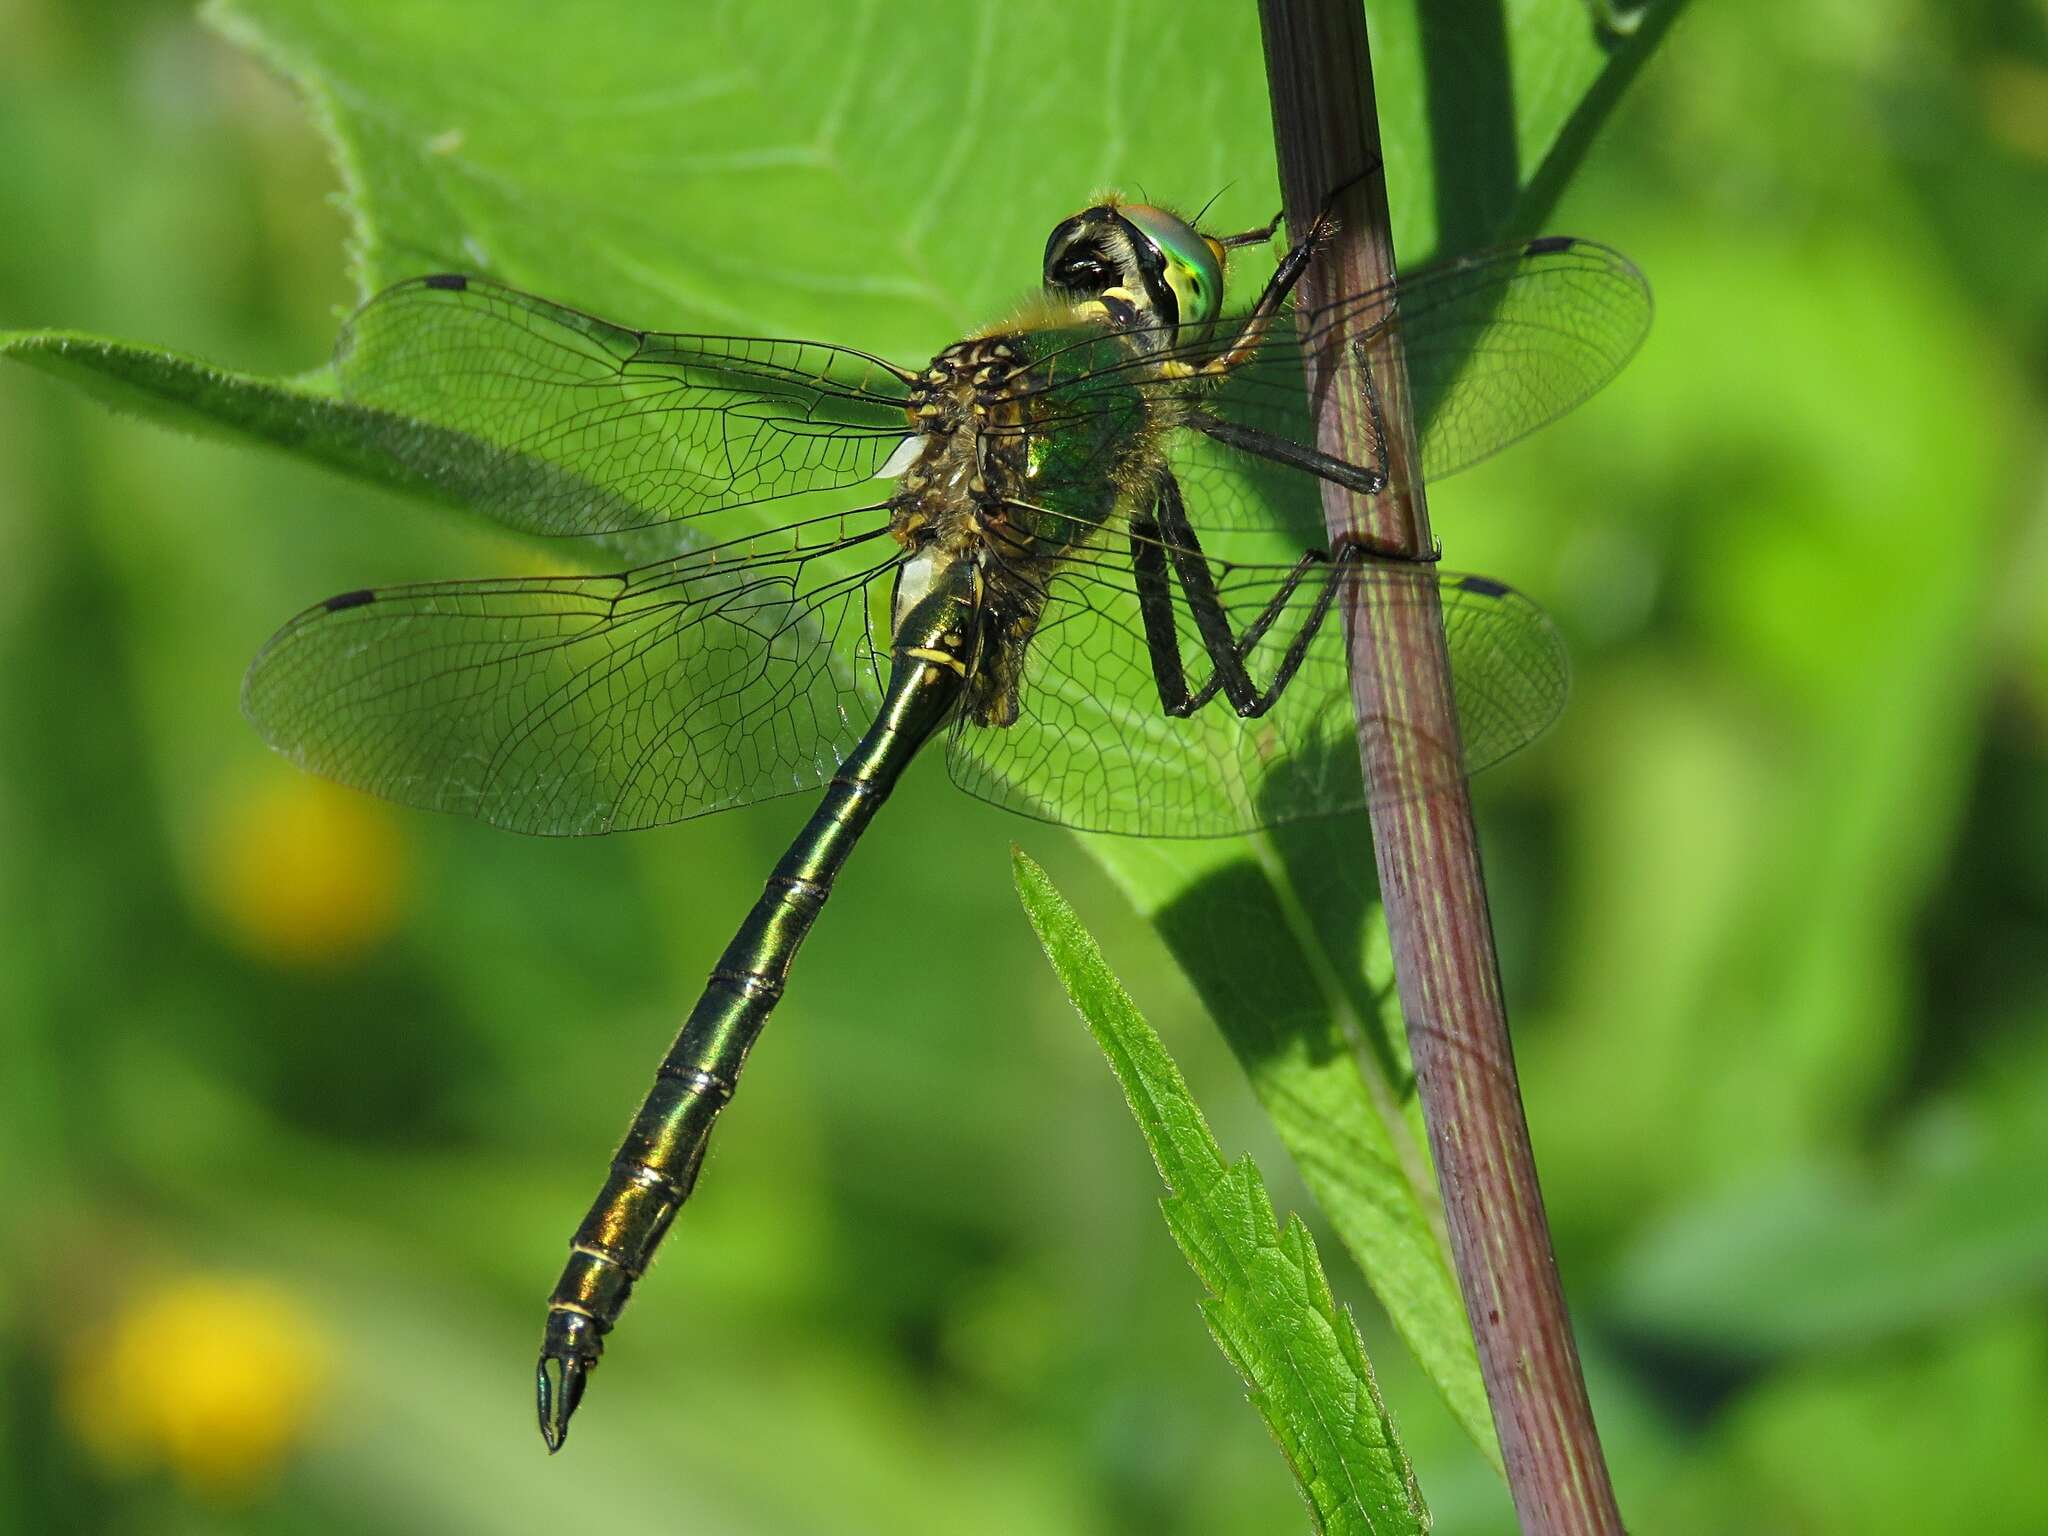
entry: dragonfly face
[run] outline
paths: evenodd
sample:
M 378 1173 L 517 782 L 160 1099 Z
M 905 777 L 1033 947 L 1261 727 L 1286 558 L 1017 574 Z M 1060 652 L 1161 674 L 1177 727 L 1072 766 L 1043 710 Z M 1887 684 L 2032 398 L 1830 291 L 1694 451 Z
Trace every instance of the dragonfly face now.
M 1224 245 L 1168 211 L 1147 205 L 1109 201 L 1062 221 L 1050 235 L 1043 262 L 1044 282 L 1049 292 L 1078 304 L 1094 301 L 1103 304 L 1118 323 L 1132 329 L 1148 347 L 1165 347 L 1184 332 L 1191 339 L 1220 315 L 1224 294 Z
M 1316 352 L 1321 386 L 1377 401 L 1364 348 L 1323 356 L 1325 327 L 1401 326 L 1426 475 L 1461 469 L 1570 409 L 1619 369 L 1648 326 L 1648 288 L 1626 259 L 1591 242 L 1550 238 L 1450 263 L 1295 317 L 1282 307 L 1317 243 L 1296 245 L 1250 305 L 1224 313 L 1224 252 L 1266 232 L 1215 240 L 1160 209 L 1107 199 L 1055 228 L 1043 258 L 1047 301 L 1023 318 L 947 347 L 918 371 L 830 343 L 638 331 L 483 280 L 448 273 L 398 284 L 359 310 L 338 344 L 334 374 L 373 442 L 422 482 L 526 533 L 622 537 L 675 524 L 657 555 L 616 574 L 436 582 L 342 595 L 305 611 L 251 665 L 243 705 L 268 740 L 306 767 L 387 797 L 532 833 L 585 834 L 652 826 L 806 789 L 822 799 L 714 970 L 631 1127 L 552 1296 L 537 1383 L 542 1432 L 557 1447 L 625 1301 L 694 1184 L 713 1125 L 845 858 L 913 755 L 939 737 L 959 786 L 1010 809 L 1088 831 L 1219 836 L 1364 803 L 1340 601 L 1426 605 L 1446 629 L 1463 743 L 1418 739 L 1410 756 L 1437 776 L 1476 771 L 1540 735 L 1563 705 L 1566 659 L 1542 611 L 1500 583 L 1323 547 L 1322 486 L 1372 494 L 1382 471 L 1322 454 L 1305 395 L 1304 358 Z M 887 634 L 876 634 L 881 589 L 892 583 Z

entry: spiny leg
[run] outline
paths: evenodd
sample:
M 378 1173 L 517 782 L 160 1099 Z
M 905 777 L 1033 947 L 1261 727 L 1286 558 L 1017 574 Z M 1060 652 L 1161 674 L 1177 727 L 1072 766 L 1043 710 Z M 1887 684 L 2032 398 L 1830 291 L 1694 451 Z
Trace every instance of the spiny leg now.
M 1319 214 L 1306 237 L 1289 248 L 1232 340 L 1221 353 L 1200 366 L 1188 368 L 1191 376 L 1213 381 L 1222 379 L 1251 358 L 1264 342 L 1273 321 L 1317 250 L 1335 231 L 1334 221 L 1327 209 Z
M 1229 236 L 1217 237 L 1217 244 L 1228 250 L 1269 243 L 1285 218 L 1284 209 L 1277 212 L 1266 225 Z M 1196 222 L 1199 226 L 1199 215 Z
M 1239 637 L 1233 652 L 1239 665 L 1261 641 L 1293 593 L 1311 570 L 1320 569 L 1325 573 L 1315 604 L 1278 664 L 1272 682 L 1243 715 L 1253 719 L 1268 712 L 1295 675 L 1326 618 L 1338 590 L 1340 573 L 1360 552 L 1347 547 L 1334 562 L 1324 550 L 1304 551 L 1272 600 Z M 1190 699 L 1190 712 L 1205 706 L 1230 674 L 1223 666 L 1216 666 L 1209 679 Z
M 1156 683 L 1163 707 L 1170 716 L 1186 717 L 1202 707 L 1221 689 L 1239 715 L 1253 718 L 1267 713 L 1294 676 L 1333 604 L 1343 567 L 1366 552 L 1348 545 L 1333 562 L 1324 550 L 1306 551 L 1241 635 L 1232 635 L 1230 621 L 1192 528 L 1188 525 L 1177 485 L 1169 475 L 1160 483 L 1156 515 L 1133 519 L 1130 537 L 1140 605 Z M 1243 660 L 1264 638 L 1310 571 L 1320 566 L 1328 572 L 1312 608 L 1279 663 L 1272 682 L 1262 691 L 1251 679 Z M 1214 670 L 1201 689 L 1189 691 L 1173 618 L 1166 568 L 1169 553 Z
M 1368 374 L 1366 379 L 1373 437 L 1374 461 L 1370 467 L 1361 467 L 1287 438 L 1227 421 L 1200 411 L 1189 412 L 1184 424 L 1224 445 L 1299 470 L 1368 497 L 1384 490 L 1388 476 L 1377 394 Z
M 1367 332 L 1350 343 L 1367 406 L 1372 458 L 1370 466 L 1359 466 L 1302 443 L 1252 427 L 1228 421 L 1198 408 L 1187 411 L 1183 424 L 1224 445 L 1305 472 L 1363 495 L 1377 495 L 1384 490 L 1390 475 L 1384 410 L 1370 363 L 1369 344 L 1392 320 L 1392 314 L 1382 316 Z
M 1217 237 L 1217 242 L 1226 249 L 1232 249 L 1268 243 L 1285 220 L 1284 208 L 1275 213 L 1266 225 L 1229 236 Z M 1340 183 L 1324 196 L 1318 217 L 1329 216 L 1341 196 L 1383 163 L 1375 153 L 1372 166 Z M 1195 223 L 1199 225 L 1201 217 L 1198 213 Z
M 1173 612 L 1165 549 L 1157 521 L 1150 512 L 1132 517 L 1129 536 L 1137 595 L 1152 671 L 1162 705 L 1170 717 L 1187 717 L 1197 706 L 1189 693 Z M 1208 688 L 1213 692 L 1214 676 Z
M 1318 249 L 1336 232 L 1335 203 L 1344 192 L 1371 171 L 1350 178 L 1327 194 L 1306 236 L 1289 248 L 1235 336 L 1223 352 L 1192 372 L 1195 376 L 1215 381 L 1226 376 L 1252 357 L 1265 340 L 1273 320 Z M 1250 242 L 1259 232 L 1250 231 L 1225 241 L 1226 246 Z M 1267 239 L 1284 217 L 1284 210 L 1263 233 Z
M 1190 707 L 1199 707 L 1220 687 L 1238 715 L 1250 718 L 1266 714 L 1291 680 L 1333 603 L 1342 566 L 1320 550 L 1306 551 L 1241 638 L 1232 634 L 1230 620 L 1195 531 L 1189 523 L 1177 483 L 1169 476 L 1162 481 L 1157 507 L 1160 530 L 1195 624 L 1214 668 L 1211 679 Z M 1330 572 L 1299 632 L 1284 653 L 1269 684 L 1261 691 L 1250 677 L 1243 658 L 1263 637 L 1312 567 L 1323 564 Z

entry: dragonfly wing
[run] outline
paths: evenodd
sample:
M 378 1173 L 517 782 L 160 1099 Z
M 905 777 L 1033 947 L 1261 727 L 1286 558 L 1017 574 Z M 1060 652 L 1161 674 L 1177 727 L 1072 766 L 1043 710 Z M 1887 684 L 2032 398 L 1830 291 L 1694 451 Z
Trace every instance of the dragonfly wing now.
M 588 834 L 647 827 L 823 784 L 867 725 L 881 696 L 868 585 L 896 565 L 896 549 L 881 528 L 803 549 L 786 534 L 605 577 L 551 576 L 429 583 L 340 595 L 297 616 L 263 648 L 245 680 L 244 709 L 271 744 L 305 768 L 408 805 L 474 816 L 496 825 L 534 834 Z
M 1348 296 L 1278 324 L 1258 351 L 1200 400 L 1200 409 L 1236 425 L 1312 447 L 1316 441 L 1304 371 L 1304 355 L 1316 353 L 1340 325 L 1350 332 L 1397 324 L 1402 334 L 1425 476 L 1439 479 L 1485 458 L 1572 410 L 1619 372 L 1646 336 L 1653 306 L 1646 280 L 1624 256 L 1601 244 L 1569 237 L 1549 237 L 1416 271 L 1392 286 Z M 1187 389 L 1185 382 L 1158 374 L 1162 359 L 1202 365 L 1219 351 L 1217 338 L 1136 350 L 1102 362 L 1101 331 L 1076 330 L 1041 344 L 1040 415 L 1052 420 L 1082 418 L 1135 391 L 1171 411 Z M 1189 508 L 1202 531 L 1256 526 L 1261 513 L 1290 527 L 1322 527 L 1315 480 L 1298 473 L 1265 477 L 1261 494 L 1211 494 Z M 1356 347 L 1334 357 L 1325 385 L 1362 391 L 1366 359 Z M 1251 467 L 1251 455 L 1232 452 L 1228 463 Z
M 634 331 L 482 279 L 449 275 L 409 279 L 375 296 L 351 319 L 338 342 L 335 368 L 345 396 L 385 416 L 379 446 L 448 494 L 517 529 L 548 535 L 614 533 L 859 483 L 873 477 L 907 432 L 902 375 L 879 359 L 822 343 Z
M 1403 345 L 1425 477 L 1440 478 L 1469 466 L 1570 412 L 1616 375 L 1640 346 L 1650 323 L 1652 304 L 1647 283 L 1630 261 L 1603 244 L 1567 237 L 1552 237 L 1464 258 L 1403 277 L 1393 290 L 1375 290 L 1333 301 L 1279 333 L 1217 391 L 1209 407 L 1219 416 L 1309 445 L 1315 442 L 1304 378 L 1303 355 L 1318 353 L 1332 333 L 1398 325 Z M 1328 379 L 1336 388 L 1359 391 L 1368 360 L 1357 346 L 1338 354 Z
M 1219 693 L 1186 719 L 1165 714 L 1129 564 L 1092 558 L 1068 563 L 1052 579 L 1044 619 L 1027 655 L 1018 721 L 1004 728 L 956 722 L 948 751 L 951 774 L 967 792 L 1022 813 L 1082 830 L 1165 837 L 1226 835 L 1354 808 L 1365 803 L 1346 657 L 1341 592 L 1284 691 L 1265 716 L 1241 718 Z M 1372 585 L 1371 601 L 1383 604 L 1441 602 L 1464 741 L 1464 759 L 1428 748 L 1407 755 L 1420 769 L 1404 783 L 1422 790 L 1498 761 L 1543 733 L 1562 708 L 1569 678 L 1563 644 L 1539 607 L 1501 583 L 1413 566 L 1364 564 L 1312 572 L 1245 656 L 1249 672 L 1260 685 L 1272 677 L 1328 580 Z M 1240 636 L 1283 588 L 1289 567 L 1234 565 L 1217 569 L 1220 598 Z M 1211 670 L 1192 619 L 1176 593 L 1173 618 L 1189 684 L 1199 689 Z
M 1443 574 L 1438 587 L 1449 653 L 1465 773 L 1478 773 L 1514 754 L 1548 731 L 1562 713 L 1570 692 L 1569 649 L 1546 612 L 1520 592 L 1486 576 Z
M 1603 244 L 1569 237 L 1545 237 L 1513 249 L 1430 268 L 1400 286 L 1396 320 L 1402 331 L 1426 477 L 1443 478 L 1484 459 L 1575 409 L 1618 374 L 1645 340 L 1654 308 L 1643 274 L 1624 256 Z M 1335 318 L 1318 314 L 1309 332 L 1313 342 Z M 1350 372 L 1364 368 L 1362 358 L 1348 359 Z
M 1168 434 L 1164 446 L 1168 467 L 1185 494 L 1188 512 L 1207 549 L 1220 557 L 1278 561 L 1306 549 L 1326 549 L 1329 545 L 1320 481 L 1303 471 L 1226 446 L 1199 431 L 1181 430 Z

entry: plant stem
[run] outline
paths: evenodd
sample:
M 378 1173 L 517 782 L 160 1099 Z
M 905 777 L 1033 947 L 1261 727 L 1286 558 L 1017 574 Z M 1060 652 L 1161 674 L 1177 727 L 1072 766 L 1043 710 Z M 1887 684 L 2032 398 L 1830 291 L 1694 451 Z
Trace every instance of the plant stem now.
M 1571 1333 L 1517 1084 L 1469 794 L 1454 764 L 1457 736 L 1446 646 L 1432 573 L 1426 566 L 1408 592 L 1360 581 L 1347 587 L 1346 616 L 1361 755 L 1372 794 L 1372 833 L 1399 992 L 1458 1274 L 1521 1527 L 1526 1534 L 1623 1532 Z M 1292 234 L 1300 240 L 1332 191 L 1341 228 L 1301 281 L 1301 308 L 1391 282 L 1395 271 L 1365 22 L 1361 0 L 1261 0 L 1260 10 L 1283 193 Z M 1390 486 L 1369 501 L 1327 481 L 1322 485 L 1329 536 L 1426 555 L 1432 548 L 1399 326 L 1358 326 L 1323 334 L 1307 365 L 1321 448 L 1353 464 L 1374 462 L 1374 425 L 1368 397 L 1356 388 L 1319 389 L 1318 378 L 1363 346 L 1380 397 Z

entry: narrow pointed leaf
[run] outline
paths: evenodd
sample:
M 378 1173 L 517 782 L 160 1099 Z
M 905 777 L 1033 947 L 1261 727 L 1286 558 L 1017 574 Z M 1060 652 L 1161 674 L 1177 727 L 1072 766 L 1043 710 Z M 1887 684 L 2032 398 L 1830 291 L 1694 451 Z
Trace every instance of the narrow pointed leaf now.
M 1170 1231 L 1209 1293 L 1201 1309 L 1219 1345 L 1250 1387 L 1249 1397 L 1283 1452 L 1320 1531 L 1332 1533 L 1422 1532 L 1430 1522 L 1351 1317 L 1332 1297 L 1311 1238 L 1297 1218 L 1282 1227 L 1251 1159 L 1228 1164 L 1160 1038 L 1143 1019 L 1075 915 L 1036 863 L 1017 851 L 1012 861 L 1020 896 L 1057 975 L 1114 1070 L 1169 1193 L 1161 1202 Z

